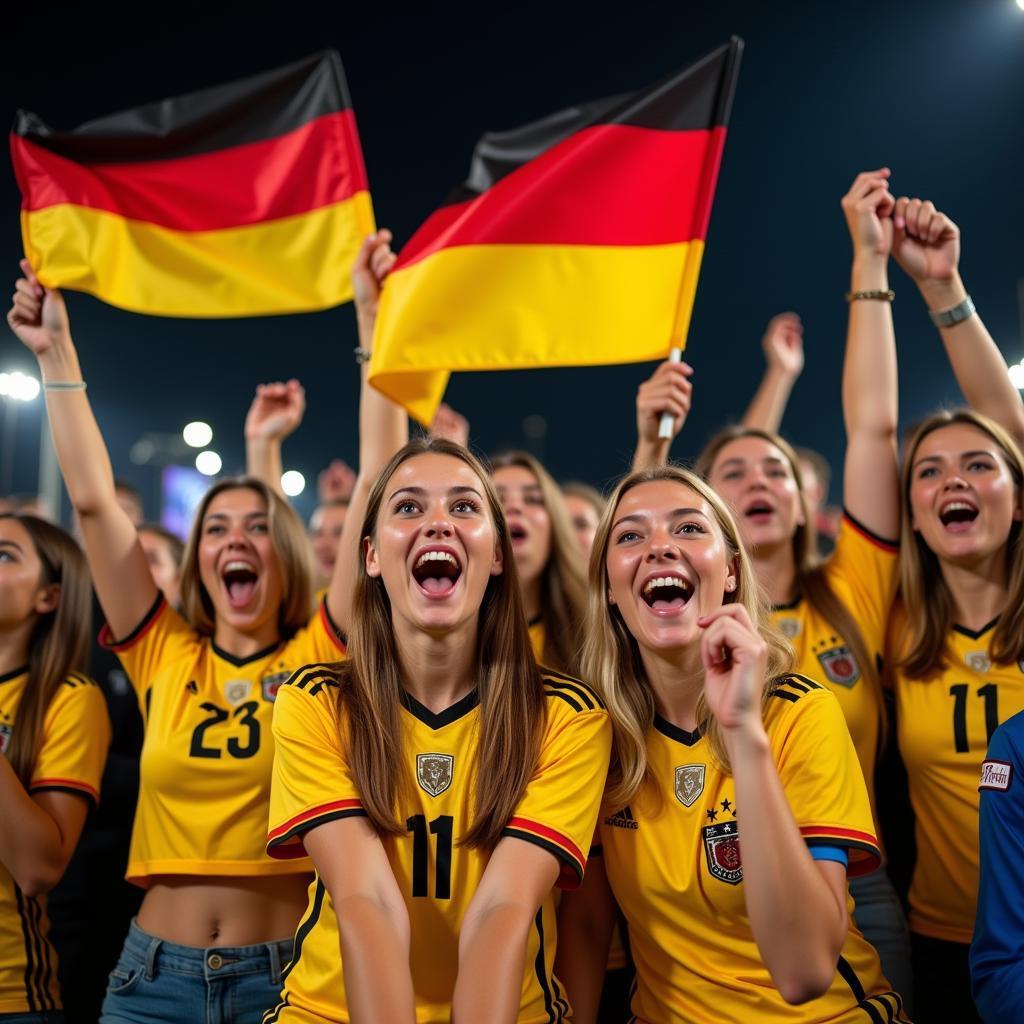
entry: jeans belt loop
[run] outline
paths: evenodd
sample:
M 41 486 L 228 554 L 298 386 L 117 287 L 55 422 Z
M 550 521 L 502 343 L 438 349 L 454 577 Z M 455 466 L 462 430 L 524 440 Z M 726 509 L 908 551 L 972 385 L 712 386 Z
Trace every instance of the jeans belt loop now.
M 162 943 L 161 939 L 153 937 L 150 942 L 145 958 L 144 977 L 147 982 L 152 982 L 156 975 L 156 958 Z

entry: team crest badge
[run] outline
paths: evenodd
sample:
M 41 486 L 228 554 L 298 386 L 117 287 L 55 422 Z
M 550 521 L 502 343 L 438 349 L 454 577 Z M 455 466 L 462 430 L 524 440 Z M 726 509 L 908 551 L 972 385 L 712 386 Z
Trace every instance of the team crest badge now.
M 225 697 L 228 703 L 233 706 L 240 703 L 248 698 L 252 690 L 252 681 L 243 679 L 228 681 L 225 685 Z
M 12 726 L 8 723 L 0 723 L 0 755 L 5 755 L 10 742 L 10 738 L 12 734 Z
M 776 624 L 779 629 L 787 638 L 792 639 L 796 637 L 800 632 L 801 626 L 799 619 L 789 617 L 785 617 L 777 620 Z
M 677 799 L 686 807 L 691 807 L 704 790 L 706 766 L 701 763 L 676 767 L 675 772 L 675 784 L 674 789 Z
M 262 683 L 262 693 L 263 699 L 269 702 L 274 702 L 281 686 L 286 682 L 291 673 L 287 672 L 276 673 L 263 678 Z
M 713 876 L 729 884 L 736 885 L 742 880 L 742 867 L 737 823 L 732 821 L 705 826 L 702 830 L 708 871 Z
M 860 669 L 851 651 L 844 645 L 819 653 L 818 659 L 827 677 L 832 683 L 846 687 L 852 687 L 861 677 Z
M 422 753 L 417 755 L 416 770 L 417 781 L 420 787 L 432 797 L 436 797 L 448 789 L 452 782 L 454 759 L 452 755 L 437 753 Z
M 968 652 L 965 656 L 965 662 L 969 668 L 978 673 L 986 673 L 991 667 L 991 660 L 987 651 Z

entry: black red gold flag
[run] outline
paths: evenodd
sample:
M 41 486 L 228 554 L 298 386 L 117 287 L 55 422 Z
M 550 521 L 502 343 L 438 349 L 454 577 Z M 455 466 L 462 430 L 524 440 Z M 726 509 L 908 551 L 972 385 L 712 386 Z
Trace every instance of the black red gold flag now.
M 699 61 L 644 90 L 573 107 L 517 129 L 484 135 L 475 149 L 469 178 L 427 219 L 404 248 L 385 287 L 378 316 L 370 376 L 373 385 L 404 405 L 421 422 L 430 423 L 451 371 L 611 364 L 659 359 L 685 344 L 743 43 L 735 38 Z
M 351 299 L 349 268 L 363 238 L 373 230 L 373 213 L 352 106 L 338 53 L 325 52 L 276 70 L 100 118 L 66 132 L 54 130 L 32 113 L 19 111 L 10 138 L 15 173 L 23 196 L 21 219 L 25 253 L 44 285 L 88 291 L 112 305 L 142 313 L 189 317 L 227 317 L 314 311 Z

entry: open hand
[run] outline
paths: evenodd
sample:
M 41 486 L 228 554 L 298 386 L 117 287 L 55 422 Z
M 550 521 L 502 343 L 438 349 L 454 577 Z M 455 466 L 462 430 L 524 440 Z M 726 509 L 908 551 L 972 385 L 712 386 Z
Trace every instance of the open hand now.
M 292 379 L 287 382 L 275 382 L 258 385 L 245 422 L 245 440 L 280 441 L 292 434 L 302 421 L 306 404 L 304 390 L 298 380 Z
M 788 376 L 794 378 L 798 377 L 804 368 L 803 330 L 800 318 L 795 312 L 784 312 L 773 317 L 769 322 L 762 340 L 762 345 L 768 366 L 779 369 Z

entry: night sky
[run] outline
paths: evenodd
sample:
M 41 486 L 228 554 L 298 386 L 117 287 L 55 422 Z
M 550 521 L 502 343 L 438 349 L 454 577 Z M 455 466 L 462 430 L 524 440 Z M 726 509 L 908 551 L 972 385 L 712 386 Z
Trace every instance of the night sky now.
M 761 331 L 772 313 L 792 308 L 804 318 L 807 365 L 783 428 L 792 441 L 820 448 L 837 466 L 844 447 L 839 399 L 850 247 L 838 202 L 858 170 L 890 165 L 894 192 L 931 198 L 963 227 L 963 279 L 1008 360 L 1024 356 L 1017 290 L 1024 273 L 1024 15 L 1011 0 L 905 0 L 872 4 L 679 2 L 656 4 L 517 5 L 509 15 L 437 5 L 440 15 L 368 15 L 363 7 L 280 9 L 274 20 L 240 6 L 234 18 L 158 5 L 137 30 L 124 18 L 94 12 L 8 15 L 0 111 L 9 125 L 18 106 L 34 111 L 56 128 L 280 65 L 330 46 L 341 52 L 359 125 L 378 223 L 393 228 L 399 246 L 467 171 L 472 148 L 481 132 L 514 127 L 576 102 L 643 87 L 738 33 L 746 44 L 686 357 L 696 369 L 694 409 L 674 454 L 693 455 L 716 428 L 740 415 L 762 372 Z M 123 312 L 84 295 L 68 294 L 72 323 L 93 402 L 118 472 L 143 488 L 150 516 L 157 513 L 158 471 L 129 462 L 130 445 L 147 431 L 175 433 L 191 418 L 210 421 L 227 472 L 242 469 L 242 422 L 256 382 L 296 376 L 307 386 L 307 420 L 286 446 L 285 465 L 313 478 L 332 456 L 357 460 L 355 326 L 350 306 L 312 315 L 215 322 L 153 319 Z M 624 367 L 459 375 L 452 380 L 447 400 L 470 418 L 474 445 L 487 452 L 513 446 L 533 449 L 559 478 L 579 478 L 603 486 L 626 467 L 634 440 L 633 399 L 650 365 Z M 893 267 L 903 422 L 909 423 L 936 405 L 960 400 L 938 340 L 912 284 Z M 12 289 L 20 253 L 19 196 L 8 164 L 0 193 L 0 239 Z M 40 402 L 19 411 L 14 489 L 34 491 Z M 5 329 L 0 342 L 0 369 L 34 370 L 34 360 Z M 523 420 L 540 414 L 547 423 L 543 438 L 527 438 Z M 296 503 L 307 514 L 313 501 L 310 488 Z

